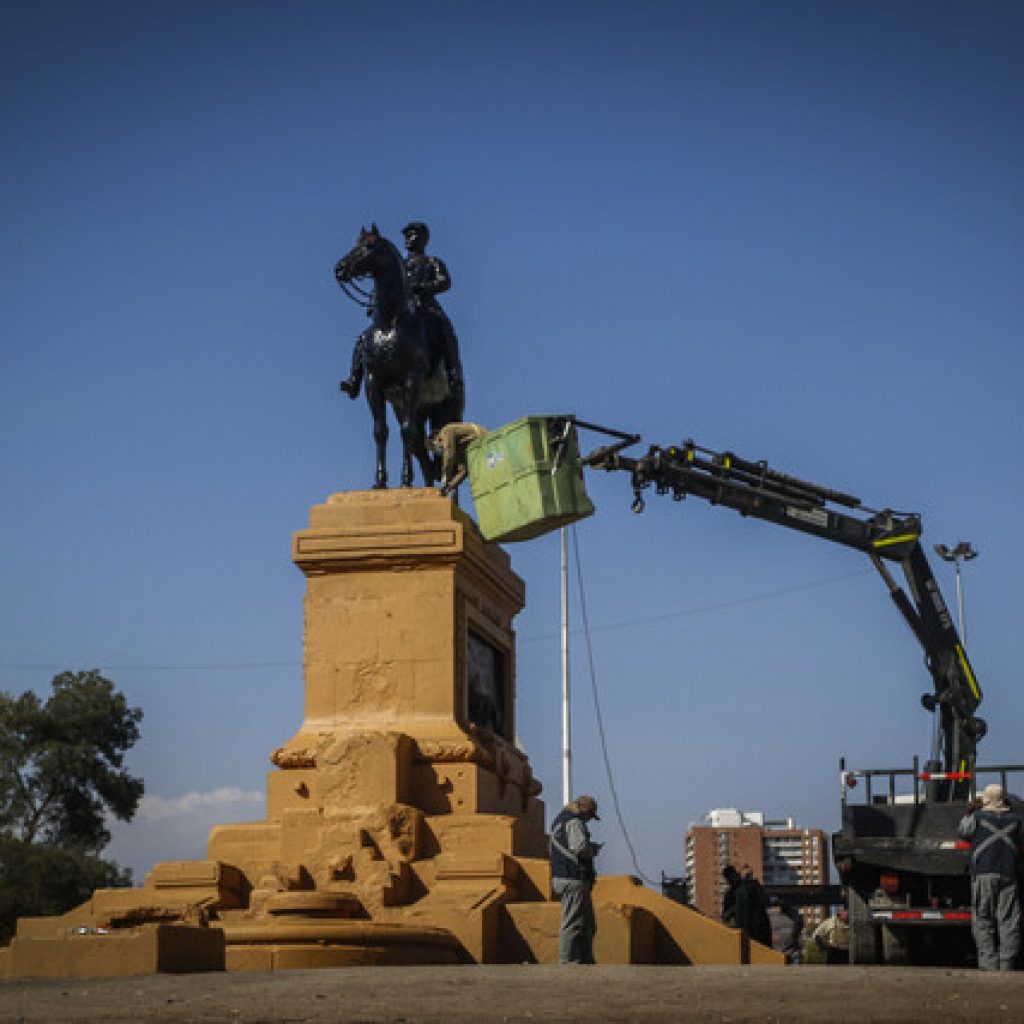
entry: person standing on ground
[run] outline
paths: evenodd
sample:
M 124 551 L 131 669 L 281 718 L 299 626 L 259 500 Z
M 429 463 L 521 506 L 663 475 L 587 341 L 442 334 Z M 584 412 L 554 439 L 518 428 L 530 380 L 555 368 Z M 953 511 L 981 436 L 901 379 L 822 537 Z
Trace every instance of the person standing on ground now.
M 736 918 L 736 895 L 742 880 L 740 873 L 735 866 L 729 864 L 722 870 L 722 877 L 726 884 L 726 889 L 723 895 L 721 922 L 731 927 L 739 927 Z
M 1021 865 L 1021 845 L 1024 840 L 1024 822 L 1010 811 L 1002 785 L 990 783 L 982 792 L 980 798 L 970 802 L 968 814 L 961 819 L 958 829 L 960 837 L 971 843 L 970 865 L 972 910 L 972 930 L 978 952 L 978 967 L 984 970 L 1013 970 L 1020 950 L 1021 938 L 1020 889 L 1018 875 Z
M 596 802 L 592 796 L 582 795 L 566 805 L 553 822 L 550 843 L 550 855 L 553 893 L 561 901 L 562 917 L 559 935 L 559 963 L 594 964 L 593 946 L 596 924 L 591 894 L 596 877 L 594 861 L 603 844 L 592 842 L 587 825 L 590 820 L 599 820 Z
M 762 944 L 771 947 L 772 943 L 771 923 L 767 912 L 768 901 L 763 889 L 749 865 L 744 865 L 741 871 L 728 864 L 722 874 L 728 886 L 723 902 L 723 923 L 742 929 L 749 937 Z
M 744 865 L 742 869 L 743 878 L 737 893 L 737 920 L 754 940 L 770 948 L 772 947 L 772 932 L 768 909 L 768 899 L 761 884 L 755 877 L 749 865 Z
M 835 915 L 829 917 L 817 927 L 813 933 L 812 938 L 816 946 L 825 952 L 827 965 L 849 964 L 849 916 L 846 908 L 840 908 Z

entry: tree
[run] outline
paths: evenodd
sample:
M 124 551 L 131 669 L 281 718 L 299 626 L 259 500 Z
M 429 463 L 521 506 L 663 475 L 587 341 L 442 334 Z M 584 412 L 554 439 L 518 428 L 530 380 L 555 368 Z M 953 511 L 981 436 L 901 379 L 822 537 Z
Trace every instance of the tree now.
M 43 703 L 31 690 L 17 697 L 0 692 L 0 942 L 12 933 L 16 916 L 63 913 L 82 901 L 98 886 L 130 884 L 130 874 L 98 856 L 111 838 L 105 822 L 109 816 L 130 821 L 144 792 L 143 782 L 124 769 L 124 755 L 138 739 L 142 709 L 130 708 L 124 696 L 96 670 L 63 673 L 52 679 L 52 695 Z
M 96 889 L 131 885 L 131 869 L 122 869 L 115 863 L 70 847 L 53 847 L 0 836 L 0 945 L 6 943 L 14 933 L 18 917 L 62 914 L 86 901 Z

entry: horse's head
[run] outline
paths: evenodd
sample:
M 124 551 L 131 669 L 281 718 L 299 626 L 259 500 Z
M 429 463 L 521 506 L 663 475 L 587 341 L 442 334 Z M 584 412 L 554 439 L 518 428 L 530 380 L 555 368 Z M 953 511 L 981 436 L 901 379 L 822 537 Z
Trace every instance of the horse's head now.
M 336 279 L 340 282 L 347 283 L 358 277 L 376 276 L 376 272 L 381 269 L 384 261 L 389 259 L 393 260 L 393 253 L 397 254 L 396 248 L 380 234 L 376 224 L 372 224 L 370 228 L 361 228 L 355 246 L 337 262 L 335 269 Z

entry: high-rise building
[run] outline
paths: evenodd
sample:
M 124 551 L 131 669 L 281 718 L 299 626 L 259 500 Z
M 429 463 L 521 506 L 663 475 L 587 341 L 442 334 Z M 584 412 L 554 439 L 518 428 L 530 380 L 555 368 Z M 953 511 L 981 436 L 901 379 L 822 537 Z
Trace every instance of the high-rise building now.
M 688 899 L 696 908 L 712 917 L 720 918 L 726 885 L 722 877 L 724 866 L 731 864 L 741 870 L 746 866 L 766 885 L 793 884 L 821 885 L 829 882 L 827 837 L 823 830 L 797 828 L 793 819 L 767 820 L 762 812 L 740 811 L 733 808 L 718 808 L 705 815 L 706 825 L 690 825 L 685 837 L 685 858 Z M 823 919 L 823 908 L 809 907 L 802 910 L 807 924 Z

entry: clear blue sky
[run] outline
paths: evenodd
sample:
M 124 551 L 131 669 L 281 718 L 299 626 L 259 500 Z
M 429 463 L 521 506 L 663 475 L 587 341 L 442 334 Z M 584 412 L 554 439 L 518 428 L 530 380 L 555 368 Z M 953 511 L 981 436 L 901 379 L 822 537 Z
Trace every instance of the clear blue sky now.
M 115 853 L 142 872 L 156 858 L 201 856 L 208 822 L 259 816 L 268 752 L 292 734 L 301 717 L 301 575 L 289 562 L 290 536 L 329 493 L 369 485 L 373 460 L 368 412 L 336 391 L 362 316 L 335 288 L 331 268 L 371 219 L 395 239 L 406 219 L 426 219 L 455 280 L 445 303 L 462 338 L 470 418 L 493 428 L 525 414 L 564 410 L 668 444 L 690 437 L 885 505 L 922 513 L 928 543 L 970 538 L 983 554 L 967 568 L 968 641 L 992 726 L 982 760 L 1024 762 L 1020 658 L 1023 475 L 1021 406 L 1024 238 L 1024 9 L 1014 2 L 792 2 L 361 5 L 338 2 L 7 2 L 0 6 L 0 386 L 3 570 L 0 591 L 0 688 L 44 690 L 60 668 L 102 668 L 147 714 L 130 764 L 161 802 L 116 840 Z M 740 806 L 830 829 L 836 823 L 838 756 L 863 765 L 903 764 L 926 750 L 931 720 L 917 705 L 929 682 L 917 647 L 864 556 L 713 508 L 655 500 L 636 518 L 625 476 L 590 479 L 598 514 L 578 529 L 611 755 L 626 817 L 645 871 L 681 873 L 684 827 L 713 806 Z M 519 627 L 518 732 L 553 807 L 560 799 L 556 536 L 511 550 L 530 597 Z M 577 784 L 608 802 L 580 644 L 575 644 Z M 604 816 L 605 871 L 631 867 L 612 817 Z M 935 568 L 952 603 L 952 572 Z

